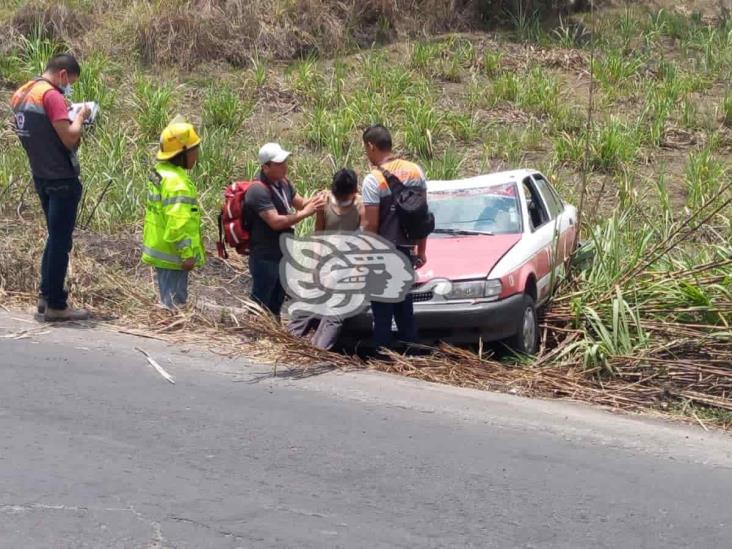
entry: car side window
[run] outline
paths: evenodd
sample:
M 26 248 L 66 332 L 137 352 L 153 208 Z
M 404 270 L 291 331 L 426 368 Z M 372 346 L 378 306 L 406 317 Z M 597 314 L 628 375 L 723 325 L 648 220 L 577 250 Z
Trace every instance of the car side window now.
M 544 198 L 552 218 L 556 218 L 563 210 L 563 205 L 559 197 L 546 179 L 538 175 L 534 175 L 534 179 L 541 194 Z
M 532 231 L 534 231 L 549 221 L 550 221 L 550 217 L 546 209 L 534 182 L 531 178 L 528 177 L 523 180 L 523 184 L 527 200 L 528 212 Z

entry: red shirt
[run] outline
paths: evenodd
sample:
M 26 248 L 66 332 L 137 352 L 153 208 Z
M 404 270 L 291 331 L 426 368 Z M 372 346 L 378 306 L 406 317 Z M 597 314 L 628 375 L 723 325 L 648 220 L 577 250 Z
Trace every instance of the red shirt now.
M 70 120 L 67 105 L 63 95 L 57 89 L 51 89 L 43 95 L 43 106 L 48 118 L 52 123 L 61 120 Z

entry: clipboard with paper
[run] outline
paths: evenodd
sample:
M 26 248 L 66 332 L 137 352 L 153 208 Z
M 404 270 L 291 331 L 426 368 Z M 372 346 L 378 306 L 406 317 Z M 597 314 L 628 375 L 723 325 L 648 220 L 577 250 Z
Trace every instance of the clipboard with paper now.
M 74 103 L 70 106 L 69 111 L 69 117 L 74 120 L 83 107 L 86 106 L 90 109 L 91 112 L 89 116 L 84 122 L 84 124 L 88 125 L 94 122 L 99 111 L 99 105 L 95 102 L 84 102 L 80 103 Z

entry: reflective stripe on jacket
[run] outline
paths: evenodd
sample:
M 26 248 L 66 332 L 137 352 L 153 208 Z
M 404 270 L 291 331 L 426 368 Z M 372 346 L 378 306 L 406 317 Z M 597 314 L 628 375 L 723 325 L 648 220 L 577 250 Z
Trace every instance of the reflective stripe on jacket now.
M 144 228 L 142 261 L 156 267 L 177 270 L 181 270 L 183 261 L 195 257 L 197 267 L 201 267 L 205 262 L 205 254 L 202 241 L 201 228 L 201 218 L 196 188 L 184 169 L 167 162 L 162 162 L 157 164 L 147 186 L 147 199 Z

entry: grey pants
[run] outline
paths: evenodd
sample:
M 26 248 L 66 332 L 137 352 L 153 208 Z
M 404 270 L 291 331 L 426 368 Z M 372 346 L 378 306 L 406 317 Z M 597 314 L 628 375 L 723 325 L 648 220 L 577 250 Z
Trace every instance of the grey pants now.
M 186 304 L 188 296 L 188 271 L 156 268 L 158 285 L 160 293 L 160 299 L 162 304 L 168 309 L 172 309 Z
M 338 339 L 342 327 L 343 321 L 338 318 L 322 318 L 312 315 L 307 315 L 302 313 L 294 316 L 288 323 L 288 330 L 294 335 L 301 337 L 306 337 L 310 331 L 315 331 L 310 338 L 312 345 L 320 349 L 329 350 L 334 346 Z

